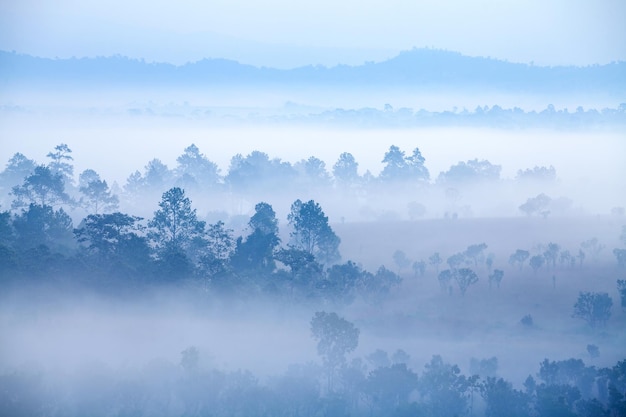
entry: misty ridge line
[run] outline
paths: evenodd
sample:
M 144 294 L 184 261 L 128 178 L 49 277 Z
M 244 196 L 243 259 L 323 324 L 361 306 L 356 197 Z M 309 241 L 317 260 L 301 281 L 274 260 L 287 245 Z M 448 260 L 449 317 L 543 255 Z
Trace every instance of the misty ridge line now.
M 62 83 L 68 85 L 81 85 L 95 83 L 149 85 L 174 86 L 211 84 L 228 85 L 266 85 L 271 86 L 296 84 L 326 85 L 347 87 L 366 85 L 370 87 L 380 86 L 447 87 L 491 87 L 501 91 L 532 92 L 569 92 L 579 91 L 623 94 L 626 90 L 626 62 L 621 61 L 603 65 L 550 67 L 507 62 L 483 57 L 468 57 L 456 52 L 432 49 L 413 49 L 388 60 L 376 63 L 372 62 L 354 66 L 338 65 L 333 67 L 317 66 L 305 66 L 292 69 L 278 69 L 241 64 L 235 61 L 216 58 L 203 60 L 178 66 L 166 63 L 151 63 L 122 56 L 83 58 L 49 59 L 14 52 L 0 51 L 0 71 L 2 82 Z

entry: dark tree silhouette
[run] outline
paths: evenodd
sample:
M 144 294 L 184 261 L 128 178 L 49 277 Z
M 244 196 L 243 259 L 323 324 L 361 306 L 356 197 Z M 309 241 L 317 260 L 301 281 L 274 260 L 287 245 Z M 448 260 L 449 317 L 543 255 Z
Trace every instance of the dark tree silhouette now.
M 195 239 L 202 238 L 204 233 L 205 223 L 197 219 L 196 210 L 191 208 L 191 201 L 185 195 L 184 190 L 175 186 L 164 193 L 159 204 L 160 209 L 155 212 L 153 218 L 149 221 L 148 225 L 150 229 L 148 235 L 152 243 L 160 253 L 185 253 L 193 248 Z
M 16 237 L 15 243 L 18 248 L 27 249 L 43 245 L 55 251 L 67 252 L 74 244 L 72 237 L 72 221 L 70 217 L 62 208 L 55 211 L 51 206 L 43 206 L 34 204 L 30 204 L 27 210 L 22 209 L 22 213 L 14 218 L 13 225 Z
M 278 235 L 278 221 L 271 205 L 262 202 L 255 205 L 255 213 L 250 219 L 248 225 L 252 232 L 245 239 L 241 238 L 238 239 L 233 259 L 233 263 L 236 267 L 250 271 L 257 271 L 265 274 L 270 273 L 275 269 L 274 252 L 280 242 Z
M 601 293 L 581 292 L 574 306 L 574 310 L 573 317 L 583 319 L 592 327 L 604 326 L 611 315 L 612 300 L 607 293 Z
M 132 276 L 138 279 L 145 279 L 151 259 L 147 239 L 143 236 L 144 228 L 140 223 L 141 218 L 118 212 L 108 214 L 95 214 L 89 215 L 83 220 L 78 228 L 74 229 L 74 234 L 86 253 L 89 261 L 102 271 L 117 275 L 125 278 Z
M 66 144 L 60 144 L 54 147 L 54 151 L 47 154 L 47 157 L 51 159 L 51 161 L 48 166 L 53 174 L 59 174 L 63 179 L 65 185 L 72 185 L 74 180 L 73 176 L 74 172 L 72 163 L 73 159 L 71 155 L 72 151 Z
M 318 261 L 326 264 L 330 264 L 340 259 L 339 250 L 340 239 L 336 235 L 328 224 L 328 218 L 326 217 L 319 204 L 311 200 L 305 203 L 297 199 L 291 206 L 291 211 L 288 216 L 288 220 L 292 230 L 291 235 L 291 244 L 294 248 L 303 250 L 315 256 Z
M 472 285 L 478 282 L 478 277 L 476 273 L 472 270 L 468 268 L 461 268 L 455 271 L 454 277 L 456 281 L 462 296 L 464 296 L 468 288 Z
M 233 230 L 227 229 L 222 221 L 218 221 L 217 223 L 208 225 L 204 237 L 206 245 L 200 256 L 200 263 L 202 271 L 210 277 L 214 277 L 219 274 L 224 273 L 228 270 L 228 264 L 233 254 L 235 247 L 235 241 L 233 238 Z

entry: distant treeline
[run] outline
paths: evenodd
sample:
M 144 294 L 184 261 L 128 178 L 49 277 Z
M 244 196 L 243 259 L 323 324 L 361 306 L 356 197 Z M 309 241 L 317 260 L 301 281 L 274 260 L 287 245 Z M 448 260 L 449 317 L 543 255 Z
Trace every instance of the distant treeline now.
M 375 127 L 433 127 L 437 126 L 454 127 L 491 127 L 509 129 L 540 128 L 571 129 L 575 130 L 608 127 L 626 127 L 626 102 L 617 108 L 585 109 L 581 106 L 570 112 L 567 108 L 558 110 L 552 104 L 540 111 L 525 111 L 518 107 L 506 109 L 499 106 L 479 106 L 472 110 L 438 111 L 416 110 L 407 107 L 395 109 L 388 103 L 383 110 L 372 108 L 348 109 L 338 108 L 317 113 L 313 112 L 298 112 L 296 106 L 293 113 L 285 115 L 272 115 L 264 118 L 257 115 L 240 116 L 232 115 L 227 119 L 222 115 L 213 115 L 210 110 L 202 116 L 229 124 L 252 122 L 257 123 L 275 123 L 282 122 L 338 126 Z M 159 115 L 147 109 L 128 109 L 130 115 Z M 197 114 L 188 116 L 198 118 Z M 181 112 L 180 116 L 187 116 Z
M 0 79 L 6 83 L 47 83 L 55 85 L 75 85 L 98 84 L 159 86 L 236 85 L 296 85 L 301 84 L 339 86 L 399 86 L 433 88 L 489 88 L 502 91 L 539 93 L 603 92 L 613 94 L 623 94 L 626 90 L 626 62 L 621 62 L 583 67 L 568 66 L 546 67 L 502 61 L 483 57 L 470 57 L 454 52 L 431 49 L 412 49 L 386 61 L 377 63 L 372 62 L 357 66 L 341 65 L 329 68 L 321 66 L 308 66 L 286 70 L 263 67 L 259 68 L 224 59 L 207 59 L 179 66 L 165 63 L 150 63 L 121 56 L 88 58 L 52 59 L 35 57 L 11 52 L 0 52 Z

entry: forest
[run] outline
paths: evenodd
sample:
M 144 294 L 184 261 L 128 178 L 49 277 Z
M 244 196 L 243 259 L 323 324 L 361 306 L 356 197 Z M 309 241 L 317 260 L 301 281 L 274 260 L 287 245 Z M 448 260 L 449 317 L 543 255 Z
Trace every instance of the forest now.
M 349 416 L 626 416 L 626 359 L 624 355 L 626 309 L 626 220 L 624 206 L 611 206 L 596 214 L 564 195 L 555 167 L 537 166 L 518 171 L 514 179 L 501 179 L 501 166 L 479 159 L 461 161 L 433 177 L 418 147 L 407 153 L 393 144 L 382 157 L 383 169 L 379 174 L 360 174 L 353 154 L 344 151 L 330 170 L 315 156 L 292 164 L 259 151 L 234 155 L 225 174 L 194 144 L 186 147 L 172 170 L 157 158 L 128 176 L 125 184 L 109 183 L 91 168 L 76 174 L 71 148 L 63 142 L 50 150 L 44 163 L 16 152 L 1 171 L 0 256 L 2 360 L 0 372 L 0 414 L 11 415 Z M 129 358 L 117 331 L 125 328 L 127 339 L 146 343 L 141 333 L 156 327 L 139 358 Z M 246 329 L 274 336 L 278 347 L 234 336 Z M 91 352 L 95 359 L 85 364 L 71 359 Z

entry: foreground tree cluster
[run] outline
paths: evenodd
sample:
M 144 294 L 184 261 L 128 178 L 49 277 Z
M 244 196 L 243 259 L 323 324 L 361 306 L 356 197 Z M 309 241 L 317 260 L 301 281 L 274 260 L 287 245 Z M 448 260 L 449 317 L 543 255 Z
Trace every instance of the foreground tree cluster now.
M 204 355 L 193 345 L 181 352 L 181 362 L 155 361 L 134 373 L 120 373 L 107 368 L 79 371 L 63 384 L 55 384 L 45 372 L 14 372 L 0 376 L 0 413 L 13 416 L 152 415 L 175 416 L 390 416 L 451 417 L 469 415 L 491 417 L 509 416 L 520 417 L 618 417 L 626 414 L 626 361 L 620 361 L 612 367 L 596 368 L 574 358 L 559 361 L 543 360 L 536 375 L 528 375 L 520 389 L 498 375 L 498 361 L 496 357 L 470 361 L 470 375 L 463 374 L 458 365 L 446 362 L 440 355 L 434 355 L 420 372 L 411 368 L 413 362 L 407 352 L 398 349 L 392 356 L 380 349 L 364 357 L 348 357 L 358 347 L 360 331 L 350 322 L 334 313 L 316 312 L 311 321 L 311 334 L 323 363 L 292 364 L 284 374 L 265 378 L 263 382 L 249 371 L 226 371 L 208 367 L 203 363 Z

